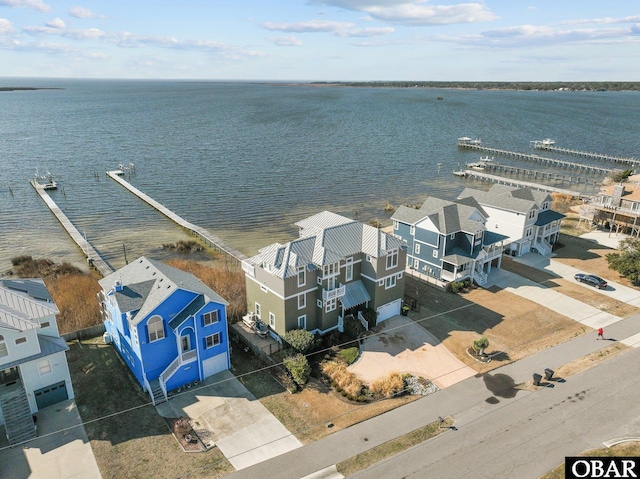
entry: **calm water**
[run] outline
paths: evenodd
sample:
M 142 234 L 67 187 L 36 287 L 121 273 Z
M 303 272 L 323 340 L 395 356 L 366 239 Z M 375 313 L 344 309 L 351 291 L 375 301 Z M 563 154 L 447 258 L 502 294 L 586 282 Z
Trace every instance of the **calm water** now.
M 162 258 L 161 245 L 187 237 L 179 228 L 105 176 L 104 171 L 132 162 L 137 166 L 130 182 L 190 221 L 202 225 L 248 255 L 256 254 L 258 248 L 274 241 L 285 242 L 296 235 L 295 222 L 324 208 L 364 220 L 389 220 L 383 205 L 422 202 L 428 194 L 452 199 L 466 186 L 485 188 L 489 185 L 453 177 L 452 170 L 482 156 L 478 152 L 457 151 L 457 137 L 482 138 L 485 145 L 530 153 L 529 141 L 553 137 L 560 146 L 626 156 L 640 156 L 640 92 L 537 92 L 346 88 L 193 82 L 0 79 L 0 85 L 54 87 L 63 89 L 0 93 L 0 272 L 10 267 L 10 257 L 24 253 L 83 264 L 83 257 L 28 183 L 36 171 L 50 171 L 64 189 L 51 194 L 66 214 L 115 268 L 124 265 L 123 243 L 130 258 L 143 254 Z M 513 160 L 495 158 L 502 163 L 519 164 Z

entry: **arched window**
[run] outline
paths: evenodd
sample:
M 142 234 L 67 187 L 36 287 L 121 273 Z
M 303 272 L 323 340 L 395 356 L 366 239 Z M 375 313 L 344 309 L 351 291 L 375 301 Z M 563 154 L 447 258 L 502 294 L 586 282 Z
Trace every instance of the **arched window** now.
M 6 346 L 4 336 L 0 335 L 0 357 L 6 356 L 8 355 L 8 351 Z
M 148 320 L 147 326 L 149 339 L 149 342 L 153 342 L 165 338 L 163 323 L 162 317 L 155 316 Z

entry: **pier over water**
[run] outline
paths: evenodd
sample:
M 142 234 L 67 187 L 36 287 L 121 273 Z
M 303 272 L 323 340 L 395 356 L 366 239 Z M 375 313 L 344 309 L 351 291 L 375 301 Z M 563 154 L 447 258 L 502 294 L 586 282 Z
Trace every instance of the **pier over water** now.
M 99 271 L 103 276 L 107 276 L 115 271 L 100 255 L 86 239 L 77 229 L 66 216 L 50 196 L 45 188 L 40 185 L 33 179 L 30 183 L 65 229 L 74 242 L 80 247 L 87 259 L 88 263 Z
M 221 239 L 214 235 L 204 228 L 191 223 L 136 188 L 120 176 L 121 171 L 115 171 L 108 171 L 107 175 L 136 196 L 163 214 L 168 218 L 187 230 L 192 234 L 202 240 L 211 247 L 227 254 L 239 261 L 249 258 L 241 252 L 228 245 Z
M 555 146 L 555 141 L 548 139 L 543 140 L 532 140 L 529 145 L 535 149 L 557 152 L 568 155 L 576 156 L 590 159 L 627 164 L 635 166 L 640 164 L 640 159 L 634 158 L 629 158 L 603 154 L 559 147 Z

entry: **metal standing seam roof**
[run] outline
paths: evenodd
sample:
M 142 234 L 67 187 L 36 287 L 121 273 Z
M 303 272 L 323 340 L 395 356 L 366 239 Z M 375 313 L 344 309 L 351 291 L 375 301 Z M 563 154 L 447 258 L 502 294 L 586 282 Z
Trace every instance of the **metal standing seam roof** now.
M 8 363 L 2 364 L 2 369 L 7 369 L 13 367 L 51 355 L 60 352 L 68 350 L 69 348 L 64 339 L 59 337 L 46 336 L 42 335 L 36 335 L 39 342 L 40 352 L 31 356 L 13 361 Z
M 38 278 L 39 279 L 0 279 L 0 286 L 23 293 L 34 299 L 49 302 L 53 302 L 53 301 L 45 285 L 43 280 Z
M 131 305 L 141 303 L 143 304 L 134 315 L 134 324 L 140 321 L 178 289 L 182 289 L 202 294 L 209 300 L 226 305 L 228 305 L 227 301 L 191 274 L 169 266 L 157 261 L 144 257 L 140 257 L 126 266 L 98 281 L 101 286 L 107 292 L 114 290 L 115 281 L 119 281 L 123 287 L 128 286 L 130 290 L 141 295 L 140 299 L 134 296 L 128 297 L 120 294 L 120 299 L 125 300 L 125 296 L 132 301 Z M 153 282 L 149 289 L 135 286 L 151 281 Z M 123 313 L 128 311 L 120 309 Z
M 0 327 L 4 327 L 21 331 L 40 327 L 38 319 L 49 316 L 54 316 L 60 312 L 53 302 L 43 300 L 34 298 L 27 293 L 13 290 L 4 286 L 0 286 Z
M 370 296 L 361 280 L 358 280 L 345 284 L 345 295 L 340 298 L 341 303 L 346 310 L 371 300 Z

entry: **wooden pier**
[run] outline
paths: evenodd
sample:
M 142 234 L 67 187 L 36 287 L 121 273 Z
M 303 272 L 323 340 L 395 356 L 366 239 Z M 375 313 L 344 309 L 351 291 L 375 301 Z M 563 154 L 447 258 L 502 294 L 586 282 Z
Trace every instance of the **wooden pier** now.
M 583 151 L 553 146 L 555 142 L 548 140 L 531 140 L 530 146 L 539 150 L 551 151 L 565 154 L 575 156 L 597 160 L 614 162 L 618 163 L 627 164 L 635 166 L 640 164 L 640 159 L 634 158 L 628 158 Z
M 521 188 L 525 187 L 547 192 L 564 194 L 574 197 L 582 197 L 587 195 L 581 193 L 566 189 L 549 186 L 531 182 L 513 179 L 481 172 L 475 170 L 467 169 L 460 171 L 455 171 L 453 174 L 460 177 L 476 179 L 477 180 L 517 187 Z
M 215 249 L 225 253 L 240 261 L 248 258 L 246 255 L 224 243 L 224 241 L 211 233 L 206 229 L 191 223 L 136 188 L 120 176 L 117 171 L 108 171 L 107 175 L 131 192 L 133 194 L 150 205 L 171 220 L 188 231 L 195 236 L 199 238 L 207 244 Z
M 583 164 L 579 163 L 544 157 L 537 155 L 516 152 L 483 146 L 478 140 L 468 141 L 462 141 L 465 139 L 459 139 L 457 148 L 475 150 L 485 152 L 489 154 L 518 159 L 519 160 L 532 161 L 551 166 L 568 169 L 572 169 L 593 174 L 609 175 L 614 172 L 619 170 Z
M 554 181 L 559 181 L 564 183 L 575 184 L 597 185 L 601 183 L 594 178 L 591 178 L 539 171 L 530 169 L 515 167 L 481 159 L 479 162 L 469 163 L 465 167 L 468 169 L 483 171 L 491 171 L 504 173 L 512 175 L 523 176 L 530 178 Z
M 77 229 L 66 216 L 50 196 L 45 188 L 43 188 L 33 178 L 30 183 L 65 229 L 74 242 L 80 247 L 87 259 L 88 265 L 95 267 L 104 277 L 114 272 L 114 270 L 100 255 L 86 239 Z

